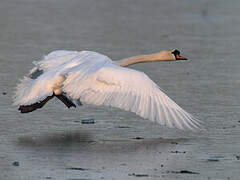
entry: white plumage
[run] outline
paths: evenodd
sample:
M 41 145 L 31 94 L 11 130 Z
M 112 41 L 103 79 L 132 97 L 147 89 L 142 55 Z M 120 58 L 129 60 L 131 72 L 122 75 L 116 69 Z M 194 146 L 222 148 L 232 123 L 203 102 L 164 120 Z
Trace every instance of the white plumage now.
M 116 65 L 115 62 L 106 56 L 95 52 L 87 51 L 66 51 L 55 51 L 47 55 L 40 61 L 34 62 L 35 66 L 30 72 L 29 76 L 24 78 L 17 87 L 16 93 L 14 99 L 14 105 L 30 105 L 36 102 L 39 102 L 50 96 L 55 92 L 55 94 L 65 93 L 72 99 L 78 99 L 82 102 L 99 106 L 102 105 L 116 107 L 124 110 L 133 112 L 142 117 L 166 126 L 169 127 L 175 127 L 181 129 L 198 129 L 200 125 L 199 121 L 180 107 L 165 94 L 161 90 L 145 73 Z M 43 73 L 34 79 L 30 78 L 35 72 L 41 70 Z

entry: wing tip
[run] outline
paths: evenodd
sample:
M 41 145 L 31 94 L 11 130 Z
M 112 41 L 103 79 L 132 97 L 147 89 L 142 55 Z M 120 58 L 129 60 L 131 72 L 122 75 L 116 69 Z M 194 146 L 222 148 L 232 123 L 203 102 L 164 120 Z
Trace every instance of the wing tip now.
M 182 129 L 186 131 L 187 131 L 191 130 L 190 131 L 198 133 L 196 132 L 203 132 L 207 131 L 207 130 L 204 125 L 203 121 L 201 121 L 197 118 L 195 118 L 195 117 L 191 115 L 191 117 L 187 120 L 185 124 L 187 124 L 187 127 L 185 128 Z

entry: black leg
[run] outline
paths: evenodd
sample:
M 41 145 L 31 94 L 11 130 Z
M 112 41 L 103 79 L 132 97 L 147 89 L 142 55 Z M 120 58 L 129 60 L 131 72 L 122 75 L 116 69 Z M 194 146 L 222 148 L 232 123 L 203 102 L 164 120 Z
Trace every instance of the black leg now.
M 76 106 L 72 101 L 62 94 L 58 95 L 55 95 L 58 99 L 62 101 L 68 108 L 72 107 L 76 107 Z
M 21 105 L 18 110 L 22 113 L 28 113 L 40 108 L 42 108 L 48 101 L 54 97 L 54 95 L 50 96 L 49 96 L 43 100 L 39 102 L 33 103 L 35 104 L 27 105 Z

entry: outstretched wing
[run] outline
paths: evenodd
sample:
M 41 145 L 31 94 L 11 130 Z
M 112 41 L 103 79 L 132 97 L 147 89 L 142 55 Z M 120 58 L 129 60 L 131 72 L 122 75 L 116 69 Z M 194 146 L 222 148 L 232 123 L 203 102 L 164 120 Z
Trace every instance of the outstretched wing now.
M 147 75 L 141 72 L 127 68 L 124 68 L 110 63 L 106 63 L 93 73 L 86 75 L 88 76 L 82 75 L 82 69 L 77 70 L 73 73 L 68 74 L 63 86 L 63 91 L 76 100 L 78 98 L 83 102 L 90 104 L 110 106 L 133 112 L 142 117 L 166 126 L 169 127 L 176 127 L 180 129 L 189 129 L 193 130 L 199 128 L 199 121 L 180 107 L 165 94 L 161 90 L 153 81 L 149 79 Z

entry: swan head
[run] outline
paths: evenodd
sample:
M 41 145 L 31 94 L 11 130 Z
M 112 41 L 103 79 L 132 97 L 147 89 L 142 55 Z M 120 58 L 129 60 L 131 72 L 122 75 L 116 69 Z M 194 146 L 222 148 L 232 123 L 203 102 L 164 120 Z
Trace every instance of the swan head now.
M 180 51 L 176 49 L 172 49 L 170 50 L 164 51 L 154 54 L 152 55 L 154 56 L 150 56 L 150 62 L 151 60 L 154 61 L 175 61 L 182 60 L 186 60 L 188 59 L 182 56 L 180 56 Z
M 172 49 L 174 50 L 170 50 L 171 54 L 174 56 L 174 60 L 188 60 L 188 59 L 182 56 L 180 56 L 180 51 L 176 49 Z

